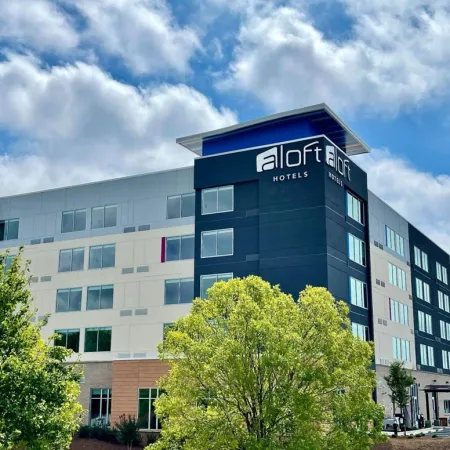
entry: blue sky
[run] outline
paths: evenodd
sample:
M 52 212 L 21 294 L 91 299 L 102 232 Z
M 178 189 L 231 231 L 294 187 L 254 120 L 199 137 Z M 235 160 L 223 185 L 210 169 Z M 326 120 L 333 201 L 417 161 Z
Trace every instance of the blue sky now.
M 354 158 L 368 171 L 370 188 L 449 250 L 450 184 L 449 132 L 450 128 L 450 4 L 445 0 L 58 0 L 17 0 L 0 4 L 0 194 L 6 195 L 192 164 L 192 155 L 174 143 L 177 137 L 230 125 L 236 122 L 326 101 L 373 150 L 371 155 Z

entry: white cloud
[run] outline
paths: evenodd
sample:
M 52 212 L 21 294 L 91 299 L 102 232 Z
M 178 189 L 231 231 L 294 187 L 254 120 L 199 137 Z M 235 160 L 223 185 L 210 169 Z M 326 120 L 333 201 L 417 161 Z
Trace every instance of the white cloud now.
M 355 162 L 367 171 L 369 188 L 378 196 L 448 252 L 450 252 L 450 231 L 448 227 L 450 220 L 450 210 L 448 206 L 450 202 L 450 176 L 442 175 L 434 176 L 433 174 L 421 171 L 414 167 L 409 161 L 393 156 L 388 150 L 375 150 L 370 154 L 354 157 Z
M 165 71 L 185 72 L 189 70 L 189 62 L 195 51 L 200 48 L 200 41 L 196 33 L 192 28 L 179 26 L 164 0 L 76 0 L 74 4 L 87 21 L 87 28 L 83 34 L 83 39 L 102 51 L 120 57 L 133 72 L 139 75 Z
M 74 30 L 68 17 L 53 2 L 46 0 L 2 0 L 0 3 L 0 40 L 23 45 L 41 51 L 45 50 L 62 51 L 75 48 L 78 44 L 78 35 Z
M 141 89 L 116 81 L 96 66 L 84 63 L 46 68 L 35 58 L 9 54 L 7 60 L 0 63 L 0 129 L 5 129 L 17 139 L 9 148 L 9 155 L 0 158 L 0 191 L 2 195 L 70 184 L 178 166 L 187 165 L 192 162 L 192 154 L 175 143 L 175 139 L 180 136 L 226 126 L 236 122 L 236 116 L 228 109 L 217 109 L 204 95 L 185 85 L 163 85 L 145 89 Z
M 306 9 L 295 7 L 273 7 L 270 12 L 256 12 L 247 16 L 242 25 L 239 36 L 239 41 L 227 80 L 219 86 L 225 88 L 239 89 L 252 93 L 270 109 L 287 109 L 325 101 L 338 110 L 354 110 L 363 107 L 373 111 L 395 114 L 402 108 L 422 104 L 432 97 L 449 95 L 450 82 L 450 26 L 450 9 L 444 2 L 394 1 L 342 0 L 354 23 L 349 40 L 332 41 L 316 28 Z

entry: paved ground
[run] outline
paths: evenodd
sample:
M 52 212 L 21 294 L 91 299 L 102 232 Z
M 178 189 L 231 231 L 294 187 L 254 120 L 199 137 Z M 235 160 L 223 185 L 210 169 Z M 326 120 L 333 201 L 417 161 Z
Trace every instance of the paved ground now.
M 409 439 L 400 437 L 395 439 L 391 439 L 388 443 L 376 446 L 373 450 L 450 450 L 450 439 L 445 437 L 441 438 L 434 438 L 428 437 L 424 437 Z M 447 436 L 450 437 L 450 429 L 447 429 Z
M 118 445 L 104 442 L 93 439 L 75 439 L 71 445 L 70 450 L 122 450 L 127 448 L 126 446 Z M 138 450 L 137 447 L 133 447 L 134 450 Z

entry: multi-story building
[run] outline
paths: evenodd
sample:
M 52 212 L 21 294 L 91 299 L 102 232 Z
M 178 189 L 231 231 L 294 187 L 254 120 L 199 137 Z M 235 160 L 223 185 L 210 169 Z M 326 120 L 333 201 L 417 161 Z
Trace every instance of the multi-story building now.
M 217 280 L 256 274 L 295 296 L 308 284 L 327 287 L 335 297 L 349 303 L 353 332 L 362 339 L 375 341 L 375 366 L 379 381 L 375 397 L 385 406 L 387 417 L 393 413 L 384 379 L 391 361 L 402 360 L 414 372 L 415 384 L 412 388 L 411 415 L 422 413 L 429 419 L 450 417 L 450 291 L 448 283 L 449 255 L 367 189 L 367 174 L 349 157 L 371 151 L 326 105 L 317 105 L 177 140 L 180 144 L 198 155 L 192 167 L 3 198 L 0 199 L 0 248 L 16 253 L 18 246 L 24 246 L 24 256 L 31 261 L 31 286 L 37 310 L 36 321 L 51 313 L 44 335 L 60 334 L 59 344 L 72 348 L 84 366 L 81 402 L 89 412 L 86 421 L 100 420 L 116 422 L 122 413 L 141 416 L 149 431 L 160 427 L 152 405 L 158 395 L 157 382 L 168 366 L 158 359 L 157 344 L 162 340 L 165 327 L 189 312 L 193 296 L 206 297 L 208 288 Z

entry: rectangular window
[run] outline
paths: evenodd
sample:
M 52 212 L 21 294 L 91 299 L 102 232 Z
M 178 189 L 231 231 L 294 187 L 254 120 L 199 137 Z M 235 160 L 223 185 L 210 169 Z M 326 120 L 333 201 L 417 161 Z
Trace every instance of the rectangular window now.
M 360 224 L 364 224 L 364 215 L 363 202 L 353 194 L 347 191 L 347 215 L 354 220 L 360 223 Z
M 112 389 L 91 389 L 90 406 L 90 425 L 101 425 L 105 426 L 110 424 L 111 405 L 112 395 Z
M 185 194 L 172 196 L 167 197 L 167 219 L 171 219 L 185 217 L 190 217 L 195 215 L 195 193 L 189 193 Z
M 62 213 L 61 229 L 61 233 L 73 232 L 78 231 L 82 231 L 86 230 L 86 209 L 76 210 L 66 211 Z
M 404 257 L 405 256 L 404 247 L 405 247 L 404 242 L 404 238 L 395 232 L 387 226 L 385 227 L 386 233 L 386 246 L 400 255 Z
M 359 338 L 364 341 L 368 341 L 369 339 L 369 331 L 368 327 L 354 322 L 352 322 L 351 326 L 353 335 Z
M 234 211 L 234 188 L 231 184 L 231 186 L 226 186 L 209 189 L 202 189 L 202 215 L 226 212 Z
M 8 220 L 1 220 L 0 223 L 0 241 L 7 240 L 11 240 L 18 239 L 19 223 L 19 219 L 10 219 Z
M 367 309 L 368 305 L 367 294 L 367 288 L 366 283 L 352 277 L 350 277 L 350 298 L 351 304 Z
M 194 235 L 185 235 L 187 236 L 166 237 L 166 250 L 165 261 L 173 261 L 190 259 L 194 259 L 194 252 L 195 248 L 194 241 Z
M 160 422 L 156 416 L 154 402 L 159 398 L 160 394 L 160 390 L 157 388 L 150 388 L 144 389 L 140 388 L 138 394 L 138 419 L 141 425 L 141 429 L 150 430 L 160 430 L 161 426 Z
M 432 316 L 421 311 L 418 311 L 418 312 L 419 331 L 429 333 L 427 334 L 432 334 Z
M 448 284 L 447 273 L 447 268 L 442 265 L 438 262 L 436 262 L 436 267 L 437 279 L 442 282 L 446 284 Z
M 445 339 L 450 341 L 450 323 L 440 320 L 440 330 L 441 338 Z
M 442 350 L 443 369 L 449 370 L 449 352 Z M 450 413 L 450 400 L 444 400 L 444 411 L 446 414 Z
M 396 337 L 393 337 L 393 359 L 396 360 L 411 361 L 410 346 L 410 342 Z
M 348 234 L 348 252 L 349 259 L 361 265 L 365 266 L 366 262 L 365 247 L 365 242 L 349 233 Z
M 55 334 L 58 335 L 54 342 L 54 346 L 61 346 L 72 350 L 76 353 L 80 352 L 79 351 L 80 329 L 68 329 L 66 330 L 55 330 Z
M 212 287 L 213 284 L 218 281 L 228 281 L 228 280 L 233 278 L 233 273 L 222 273 L 224 274 L 220 274 L 202 275 L 200 278 L 200 294 L 202 299 L 206 299 L 207 297 L 207 292 L 210 287 Z
M 414 247 L 414 259 L 415 265 L 416 265 L 421 268 L 425 271 L 428 272 L 428 258 L 427 254 L 416 247 Z
M 408 309 L 407 305 L 401 303 L 396 301 L 397 300 L 390 299 L 390 317 L 392 321 L 403 324 L 404 325 L 409 325 L 408 310 Z
M 84 337 L 84 352 L 111 352 L 111 339 L 112 331 L 111 327 L 105 327 L 103 328 L 87 328 Z
M 165 281 L 165 304 L 167 305 L 171 304 L 190 303 L 193 301 L 194 293 L 194 282 L 193 278 L 184 278 L 182 279 L 174 279 Z
M 90 247 L 89 258 L 89 269 L 106 268 L 115 267 L 115 244 L 104 245 L 94 246 Z
M 0 263 L 3 264 L 4 273 L 5 272 L 7 272 L 11 267 L 16 255 L 12 255 L 11 254 L 7 255 L 2 255 L 4 256 L 0 259 Z
M 406 272 L 401 269 L 393 264 L 392 263 L 388 263 L 389 277 L 389 283 L 393 285 L 398 287 L 403 290 L 407 290 L 406 281 Z
M 447 269 L 446 267 L 442 267 L 442 272 L 443 280 L 442 278 L 443 283 L 448 284 L 448 280 Z
M 424 365 L 434 367 L 434 348 L 423 344 L 420 344 L 420 348 L 421 364 Z
M 81 311 L 82 292 L 82 288 L 72 288 L 70 289 L 61 289 L 57 290 L 56 301 L 56 312 L 66 312 Z
M 75 248 L 73 249 L 60 250 L 59 257 L 59 261 L 58 272 L 66 272 L 82 270 L 84 269 L 84 248 Z
M 443 294 L 442 292 L 438 290 L 438 302 L 439 308 L 449 313 L 450 313 L 450 308 L 449 297 L 447 294 Z
M 206 231 L 202 232 L 201 237 L 201 258 L 226 256 L 233 255 L 234 239 L 234 229 L 222 229 L 224 230 Z
M 91 213 L 91 229 L 97 229 L 113 227 L 117 226 L 117 205 L 109 205 L 105 206 L 97 207 L 92 208 Z
M 431 299 L 430 291 L 430 287 L 428 284 L 417 278 L 416 279 L 416 294 L 418 298 L 427 302 L 430 303 Z
M 444 413 L 446 414 L 450 414 L 450 400 L 444 400 Z M 444 368 L 448 369 L 448 365 L 447 367 Z
M 94 286 L 88 287 L 87 294 L 87 310 L 106 309 L 113 309 L 114 285 L 104 285 L 102 286 Z

